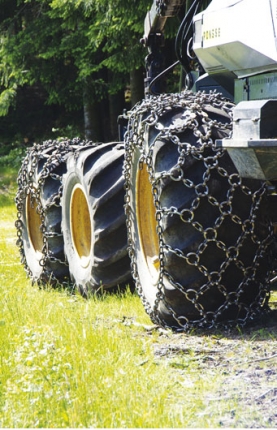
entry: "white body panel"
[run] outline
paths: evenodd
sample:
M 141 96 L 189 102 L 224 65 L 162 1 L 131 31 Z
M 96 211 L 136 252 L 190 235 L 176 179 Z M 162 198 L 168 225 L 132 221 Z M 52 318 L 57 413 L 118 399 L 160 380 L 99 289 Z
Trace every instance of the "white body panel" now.
M 206 10 L 195 16 L 194 21 L 195 28 L 193 48 L 200 62 L 204 68 L 210 75 L 222 73 L 229 71 L 233 72 L 237 77 L 241 78 L 273 70 L 277 70 L 277 53 L 276 42 L 277 20 L 277 0 L 213 0 Z

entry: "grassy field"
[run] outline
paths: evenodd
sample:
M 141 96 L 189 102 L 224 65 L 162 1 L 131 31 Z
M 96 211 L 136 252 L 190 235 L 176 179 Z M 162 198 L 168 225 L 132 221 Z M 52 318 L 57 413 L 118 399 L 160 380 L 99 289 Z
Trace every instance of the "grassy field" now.
M 129 428 L 150 427 L 161 428 L 176 427 L 277 427 L 276 405 L 277 401 L 277 338 L 276 323 L 273 315 L 247 328 L 228 331 L 196 332 L 177 334 L 153 326 L 145 313 L 138 297 L 130 292 L 85 300 L 78 296 L 71 295 L 65 290 L 40 289 L 28 280 L 19 260 L 14 223 L 16 211 L 13 201 L 15 190 L 15 170 L 1 168 L 0 177 L 0 415 L 0 427 L 18 428 L 95 427 Z

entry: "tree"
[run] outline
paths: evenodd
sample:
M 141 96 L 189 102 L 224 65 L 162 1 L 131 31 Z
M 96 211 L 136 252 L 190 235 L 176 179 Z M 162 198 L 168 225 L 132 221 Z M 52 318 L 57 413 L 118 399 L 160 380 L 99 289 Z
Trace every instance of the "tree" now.
M 0 49 L 0 74 L 1 78 L 0 115 L 7 115 L 16 100 L 19 88 L 38 86 L 45 94 L 45 103 L 49 105 L 60 105 L 73 114 L 83 106 L 86 132 L 87 136 L 99 140 L 109 140 L 112 136 L 102 131 L 112 129 L 114 135 L 116 126 L 110 127 L 110 117 L 115 124 L 115 118 L 121 111 L 124 105 L 124 90 L 130 82 L 130 74 L 133 87 L 133 102 L 142 97 L 143 86 L 142 71 L 145 52 L 138 42 L 143 32 L 143 24 L 149 1 L 125 0 L 51 0 L 1 0 L 0 29 L 1 44 Z

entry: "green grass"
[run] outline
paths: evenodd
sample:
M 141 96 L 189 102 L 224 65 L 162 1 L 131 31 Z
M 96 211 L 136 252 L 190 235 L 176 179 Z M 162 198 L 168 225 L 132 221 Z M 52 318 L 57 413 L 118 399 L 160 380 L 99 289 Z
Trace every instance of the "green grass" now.
M 10 216 L 14 216 L 13 211 L 7 214 L 7 208 L 11 206 L 14 210 L 14 198 L 16 191 L 16 182 L 17 170 L 9 167 L 4 167 L 0 166 L 0 200 L 1 216 L 0 220 L 4 219 L 4 217 Z
M 13 204 L 15 171 L 8 169 L 0 172 L 0 189 L 5 199 L 1 200 L 0 223 L 0 427 L 18 428 L 95 427 L 127 428 L 210 427 L 230 426 L 246 427 L 253 424 L 272 427 L 272 423 L 265 413 L 265 408 L 258 405 L 255 399 L 275 385 L 276 376 L 252 384 L 248 373 L 251 366 L 249 362 L 273 353 L 276 346 L 276 332 L 259 326 L 250 332 L 237 331 L 232 336 L 222 332 L 178 334 L 154 328 L 146 314 L 138 297 L 129 292 L 85 300 L 64 290 L 39 289 L 36 285 L 31 285 L 19 261 L 14 224 L 16 210 Z M 270 360 L 254 364 L 254 370 L 259 368 L 261 374 L 275 362 Z M 249 388 L 254 392 L 251 398 Z M 257 392 L 257 385 L 262 389 Z

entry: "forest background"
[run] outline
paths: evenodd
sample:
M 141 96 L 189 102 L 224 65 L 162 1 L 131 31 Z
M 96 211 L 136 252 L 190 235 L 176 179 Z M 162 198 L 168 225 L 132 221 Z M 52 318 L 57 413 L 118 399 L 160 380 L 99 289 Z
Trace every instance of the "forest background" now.
M 117 118 L 125 109 L 129 109 L 144 96 L 144 66 L 147 50 L 140 42 L 144 32 L 144 19 L 152 3 L 148 0 L 0 0 L 0 155 L 4 154 L 13 147 L 28 146 L 35 142 L 65 136 L 70 138 L 77 136 L 95 141 L 105 142 L 118 139 L 118 131 Z M 181 19 L 176 18 L 168 20 L 165 47 L 165 66 L 172 64 L 175 60 L 174 47 L 174 38 Z M 178 89 L 178 77 L 173 77 L 170 90 Z

